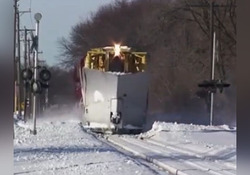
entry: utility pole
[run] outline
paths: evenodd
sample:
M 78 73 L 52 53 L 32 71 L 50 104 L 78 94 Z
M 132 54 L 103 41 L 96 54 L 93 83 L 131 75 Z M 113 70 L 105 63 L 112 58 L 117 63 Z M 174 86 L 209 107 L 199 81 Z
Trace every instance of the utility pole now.
M 31 11 L 22 11 L 24 12 L 19 11 L 18 4 L 17 2 L 20 0 L 14 0 L 14 26 L 15 24 L 14 31 L 14 40 L 15 48 L 14 46 L 14 51 L 15 69 L 14 67 L 15 73 L 15 106 L 15 111 L 17 108 L 18 114 L 19 115 L 21 115 L 21 110 L 22 94 L 22 90 L 21 71 L 21 55 L 20 36 L 20 13 L 24 13 L 29 12 Z
M 17 87 L 18 91 L 17 99 L 18 107 L 18 114 L 21 115 L 21 94 L 22 90 L 21 85 L 21 78 L 20 74 L 21 70 L 21 56 L 20 39 L 20 14 L 18 8 L 17 10 L 17 15 L 16 13 L 17 17 L 17 48 L 18 46 L 17 55 L 17 61 L 16 59 L 17 65 L 17 83 L 18 89 Z
M 16 82 L 17 77 L 16 73 L 17 75 L 16 68 L 16 28 L 17 24 L 16 26 L 17 10 L 17 0 L 14 0 L 14 38 L 13 36 L 14 42 L 13 53 L 14 59 L 13 57 L 14 63 L 14 82 L 15 80 L 14 87 L 15 85 L 14 90 L 14 107 L 13 111 L 16 112 L 17 102 L 17 97 Z M 13 129 L 13 140 L 15 137 L 15 132 Z
M 17 26 L 16 22 L 17 14 L 17 0 L 14 0 L 14 49 L 13 51 L 14 59 L 13 59 L 15 63 L 14 65 L 15 77 L 15 88 L 14 88 L 15 90 L 14 95 L 15 93 L 14 106 L 14 110 L 16 113 L 17 105 L 17 87 L 16 83 L 17 77 L 17 73 L 16 69 L 17 71 L 16 56 L 16 42 L 17 44 L 16 39 L 16 30 Z
M 30 64 L 28 64 L 29 62 L 28 58 L 30 54 L 28 51 L 29 50 L 30 44 L 28 42 L 27 36 L 29 31 L 36 31 L 33 29 L 27 29 L 25 26 L 24 29 L 19 31 L 24 31 L 24 70 L 28 70 L 26 69 L 30 68 Z M 29 105 L 29 109 L 30 109 L 30 105 L 29 104 L 30 104 L 29 100 L 30 102 L 29 88 L 29 84 L 30 84 L 29 80 L 24 80 L 24 84 L 25 84 L 23 91 L 24 89 L 24 120 L 27 121 L 27 106 Z
M 28 86 L 27 82 L 25 82 L 24 89 L 24 120 L 27 121 L 27 107 L 28 97 L 27 99 L 28 95 L 27 97 L 28 93 Z M 27 30 L 25 26 L 24 33 L 24 69 L 27 69 Z

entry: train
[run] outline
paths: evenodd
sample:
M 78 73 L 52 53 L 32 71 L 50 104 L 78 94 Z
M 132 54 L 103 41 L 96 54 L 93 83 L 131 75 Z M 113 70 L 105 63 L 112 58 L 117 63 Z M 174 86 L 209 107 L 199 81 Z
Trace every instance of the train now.
M 109 46 L 90 49 L 84 58 L 82 58 L 75 68 L 75 92 L 79 102 L 79 106 L 81 110 L 81 116 L 84 127 L 89 128 L 94 131 L 104 133 L 108 132 L 115 133 L 140 133 L 142 130 L 146 121 L 146 118 L 148 106 L 149 78 L 146 68 L 146 59 L 147 53 L 135 51 L 130 47 L 116 44 L 113 46 Z

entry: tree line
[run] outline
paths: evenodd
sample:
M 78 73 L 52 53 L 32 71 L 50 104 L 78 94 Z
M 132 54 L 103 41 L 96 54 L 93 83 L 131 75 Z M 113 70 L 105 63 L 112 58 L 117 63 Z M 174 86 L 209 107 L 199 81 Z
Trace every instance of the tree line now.
M 123 0 L 118 0 L 113 3 L 100 7 L 89 19 L 81 21 L 72 27 L 71 33 L 68 38 L 63 37 L 59 42 L 61 57 L 61 65 L 65 67 L 73 67 L 83 57 L 90 48 L 103 47 L 118 42 L 136 49 L 138 51 L 146 51 L 148 54 L 148 59 L 147 70 L 150 74 L 149 113 L 166 113 L 170 115 L 178 115 L 182 121 L 208 121 L 207 109 L 206 101 L 208 97 L 208 93 L 197 86 L 201 81 L 210 79 L 210 32 L 210 1 L 206 0 L 133 0 L 129 1 Z M 219 7 L 214 8 L 214 27 L 217 38 L 216 46 L 217 50 L 216 69 L 215 73 L 216 79 L 220 79 L 231 83 L 231 87 L 227 89 L 221 94 L 217 93 L 215 97 L 215 120 L 218 123 L 235 121 L 235 101 L 236 97 L 235 86 L 236 44 L 236 0 L 217 0 L 216 3 Z M 196 7 L 193 5 L 201 5 Z

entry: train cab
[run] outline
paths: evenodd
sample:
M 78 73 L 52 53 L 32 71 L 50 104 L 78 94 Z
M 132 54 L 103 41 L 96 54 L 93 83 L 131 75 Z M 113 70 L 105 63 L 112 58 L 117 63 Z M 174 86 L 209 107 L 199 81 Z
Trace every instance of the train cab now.
M 85 60 L 84 66 L 79 70 L 81 86 L 82 98 L 83 119 L 85 126 L 96 131 L 104 132 L 107 131 L 111 131 L 112 133 L 123 132 L 140 131 L 145 123 L 147 110 L 148 92 L 148 76 L 146 71 L 146 52 L 138 52 L 132 51 L 132 49 L 126 46 L 115 45 L 107 47 L 92 49 L 88 51 Z

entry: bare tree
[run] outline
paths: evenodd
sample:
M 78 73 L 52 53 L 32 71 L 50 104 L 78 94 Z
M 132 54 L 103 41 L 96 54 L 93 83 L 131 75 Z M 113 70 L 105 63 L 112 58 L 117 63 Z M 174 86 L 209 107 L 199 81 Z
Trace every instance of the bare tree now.
M 209 45 L 209 26 L 210 19 L 209 8 L 205 7 L 193 8 L 190 4 L 197 3 L 205 5 L 209 5 L 209 1 L 205 0 L 187 1 L 189 0 L 177 1 L 147 0 L 137 0 L 129 1 L 121 0 L 109 5 L 101 7 L 90 19 L 80 22 L 73 27 L 68 39 L 62 38 L 59 42 L 61 53 L 61 62 L 65 67 L 72 66 L 77 63 L 80 58 L 84 57 L 86 53 L 90 48 L 101 47 L 108 45 L 113 45 L 114 42 L 121 42 L 122 44 L 130 46 L 140 51 L 146 51 L 148 54 L 148 72 L 150 72 L 150 111 L 157 111 L 188 114 L 188 111 L 196 111 L 205 112 L 204 101 L 196 96 L 198 89 L 197 84 L 201 81 L 209 77 L 210 68 Z M 235 26 L 236 22 L 236 15 L 234 5 L 236 0 L 227 0 L 225 4 L 224 0 L 217 1 L 220 5 L 226 4 L 230 6 L 223 8 L 217 8 L 214 13 L 215 21 L 215 28 L 218 33 L 219 42 L 218 47 L 220 56 L 217 62 L 219 70 L 216 75 L 226 79 L 231 78 L 235 65 L 236 30 Z M 198 112 L 189 113 L 193 116 L 199 116 Z

